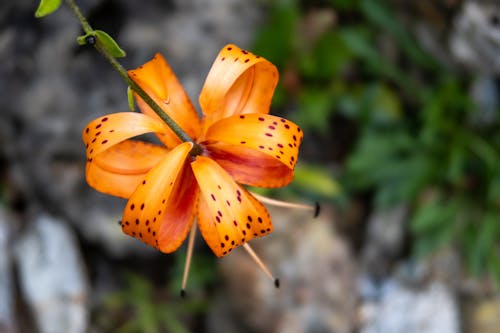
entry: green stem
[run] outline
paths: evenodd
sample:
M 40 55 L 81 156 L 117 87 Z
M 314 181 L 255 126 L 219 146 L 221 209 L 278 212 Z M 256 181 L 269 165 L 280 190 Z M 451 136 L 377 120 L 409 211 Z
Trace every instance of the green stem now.
M 169 127 L 183 142 L 191 142 L 195 144 L 191 154 L 194 155 L 201 153 L 201 147 L 195 143 L 193 139 L 169 116 L 161 108 L 144 90 L 131 79 L 125 69 L 107 50 L 97 38 L 95 45 L 94 46 L 97 50 L 112 66 L 129 86 L 136 92 Z M 93 34 L 94 31 L 79 9 L 74 0 L 66 0 L 67 5 L 69 6 L 76 16 L 86 34 Z

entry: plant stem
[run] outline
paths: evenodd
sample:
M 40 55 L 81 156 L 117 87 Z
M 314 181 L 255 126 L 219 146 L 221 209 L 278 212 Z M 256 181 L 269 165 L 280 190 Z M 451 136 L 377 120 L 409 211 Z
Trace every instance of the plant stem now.
M 96 42 L 94 46 L 97 50 L 112 66 L 129 86 L 136 92 L 169 127 L 183 142 L 190 142 L 194 143 L 194 147 L 191 154 L 197 154 L 201 153 L 201 147 L 195 143 L 193 139 L 167 114 L 163 111 L 159 105 L 138 85 L 130 78 L 127 72 L 121 64 L 108 51 L 97 38 Z M 94 31 L 86 19 L 81 12 L 79 8 L 73 0 L 65 0 L 67 4 L 74 13 L 79 21 L 83 29 L 86 34 L 93 34 Z

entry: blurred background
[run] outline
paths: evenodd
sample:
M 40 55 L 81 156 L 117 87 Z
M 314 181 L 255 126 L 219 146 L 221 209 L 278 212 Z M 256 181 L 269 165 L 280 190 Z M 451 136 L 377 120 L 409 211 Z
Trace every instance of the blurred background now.
M 78 46 L 79 24 L 65 5 L 45 19 L 34 19 L 37 0 L 8 0 L 0 4 L 0 332 L 228 332 L 395 333 L 500 332 L 500 114 L 500 6 L 497 1 L 447 0 L 324 0 L 310 1 L 288 0 L 83 0 L 78 3 L 92 25 L 113 35 L 128 55 L 122 62 L 126 68 L 136 68 L 160 51 L 167 59 L 195 103 L 212 62 L 221 47 L 231 42 L 269 59 L 279 68 L 281 78 L 273 102 L 273 113 L 291 119 L 303 128 L 305 135 L 294 182 L 286 188 L 260 192 L 268 196 L 302 203 L 321 202 L 322 214 L 314 220 L 309 212 L 270 208 L 276 232 L 251 244 L 282 282 L 277 290 L 241 248 L 218 260 L 198 236 L 185 300 L 179 297 L 186 245 L 172 255 L 161 254 L 122 234 L 118 224 L 125 202 L 90 190 L 84 180 L 85 156 L 80 132 L 89 121 L 103 114 L 127 110 L 126 85 L 94 49 Z

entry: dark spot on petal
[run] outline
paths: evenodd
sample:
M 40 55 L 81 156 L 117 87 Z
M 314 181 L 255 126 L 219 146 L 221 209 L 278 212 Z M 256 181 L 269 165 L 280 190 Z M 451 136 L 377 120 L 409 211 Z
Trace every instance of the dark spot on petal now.
M 140 224 L 139 223 L 139 219 L 136 219 L 135 222 L 136 225 Z
M 216 201 L 216 196 L 215 198 L 214 194 L 211 194 L 211 197 L 213 201 Z
M 250 222 L 254 221 L 253 220 L 251 216 L 247 216 L 248 221 Z
M 95 128 L 95 129 L 99 129 L 102 125 L 103 124 L 98 124 Z
M 222 222 L 221 221 L 219 216 L 216 216 L 215 218 L 218 223 Z
M 275 130 L 275 127 L 271 125 L 267 127 L 270 128 L 268 129 Z
M 287 124 L 286 124 L 283 126 L 287 129 L 290 129 L 290 126 Z
M 233 224 L 234 226 L 238 226 L 238 224 L 236 220 L 233 220 Z
M 262 117 L 259 117 L 258 119 L 259 121 L 263 121 L 266 120 Z
M 229 240 L 229 236 L 227 235 L 226 234 L 224 238 L 227 242 Z
M 226 244 L 222 243 L 220 244 L 221 248 L 224 248 L 226 246 L 224 245 Z
M 145 205 L 143 202 L 140 207 L 141 210 L 143 210 L 145 206 Z
M 130 209 L 133 210 L 134 210 L 135 206 L 133 203 L 130 205 Z
M 274 136 L 270 133 L 265 133 L 265 135 L 269 137 L 273 137 Z
M 108 120 L 108 117 L 103 117 L 105 118 L 101 118 L 103 119 L 100 121 L 105 122 Z
M 263 221 L 261 217 L 258 217 L 258 222 L 260 223 L 264 222 Z
M 243 62 L 247 63 L 251 60 L 249 59 L 245 59 L 245 61 Z

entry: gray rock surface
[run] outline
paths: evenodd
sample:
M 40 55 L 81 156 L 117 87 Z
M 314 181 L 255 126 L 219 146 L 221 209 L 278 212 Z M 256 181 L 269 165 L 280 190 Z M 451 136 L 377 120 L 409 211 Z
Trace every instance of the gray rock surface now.
M 19 240 L 15 249 L 16 255 L 16 260 L 19 270 L 20 285 L 23 298 L 30 307 L 38 329 L 40 333 L 86 333 L 88 312 L 87 308 L 88 296 L 88 286 L 80 252 L 73 232 L 64 223 L 49 216 L 39 216 Z
M 485 74 L 500 74 L 500 61 L 498 54 L 500 51 L 500 4 L 495 1 L 482 1 L 472 0 L 464 2 L 461 12 L 456 16 L 452 33 L 450 39 L 450 48 L 454 57 L 474 71 L 479 71 Z
M 0 205 L 0 332 L 16 332 L 16 325 L 14 313 L 15 311 L 15 295 L 14 293 L 12 253 L 10 245 L 11 226 L 6 215 L 4 208 Z
M 395 280 L 387 280 L 382 288 L 384 289 L 381 296 L 380 302 L 365 302 L 361 308 L 361 316 L 364 317 L 364 324 L 360 332 L 365 333 L 460 333 L 459 311 L 457 303 L 452 292 L 443 284 L 439 282 L 433 282 L 422 288 L 414 289 Z

